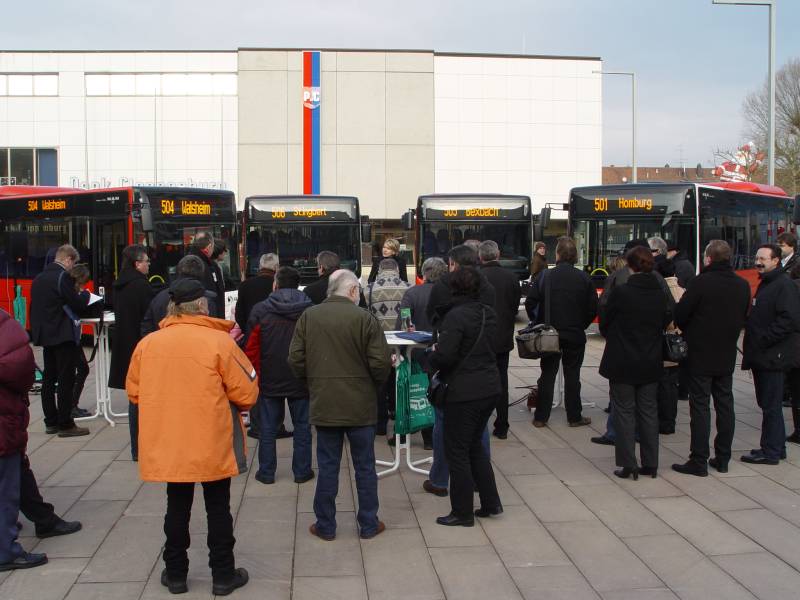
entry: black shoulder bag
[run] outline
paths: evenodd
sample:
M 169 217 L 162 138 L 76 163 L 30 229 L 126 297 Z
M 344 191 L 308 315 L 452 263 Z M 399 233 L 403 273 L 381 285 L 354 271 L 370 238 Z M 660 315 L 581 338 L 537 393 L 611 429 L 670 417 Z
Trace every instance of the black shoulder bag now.
M 518 331 L 518 335 L 515 336 L 519 357 L 525 359 L 539 359 L 543 357 L 556 355 L 560 354 L 560 343 L 558 331 L 550 323 L 550 309 L 552 302 L 550 272 L 545 270 L 540 277 L 545 278 L 545 292 L 544 296 L 545 308 L 545 323 L 537 325 L 531 324 L 523 330 Z
M 432 377 L 427 391 L 427 395 L 429 403 L 434 406 L 441 406 L 445 403 L 448 389 L 448 384 L 442 380 L 441 371 L 437 371 Z M 482 307 L 482 320 L 480 330 L 475 342 L 467 354 L 461 359 L 452 373 L 454 375 L 458 372 L 465 361 L 474 351 L 483 334 L 485 323 L 485 307 Z

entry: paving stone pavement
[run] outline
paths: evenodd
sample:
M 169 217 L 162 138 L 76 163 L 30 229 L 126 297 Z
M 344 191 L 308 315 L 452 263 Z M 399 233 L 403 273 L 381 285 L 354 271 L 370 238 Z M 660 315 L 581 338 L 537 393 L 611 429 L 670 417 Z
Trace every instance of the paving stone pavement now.
M 511 431 L 507 440 L 492 439 L 492 458 L 506 512 L 500 517 L 477 521 L 473 529 L 440 527 L 433 520 L 449 511 L 449 501 L 422 492 L 423 476 L 404 470 L 379 481 L 381 516 L 387 532 L 371 540 L 360 540 L 354 522 L 355 490 L 350 459 L 344 461 L 338 503 L 338 534 L 334 543 L 310 537 L 314 482 L 294 485 L 290 470 L 291 440 L 278 440 L 279 464 L 276 485 L 266 486 L 254 481 L 255 468 L 232 481 L 237 564 L 249 569 L 251 582 L 232 597 L 273 600 L 389 599 L 626 599 L 791 598 L 800 596 L 800 447 L 789 444 L 788 459 L 776 467 L 742 465 L 737 456 L 759 444 L 760 418 L 749 373 L 735 374 L 737 427 L 730 473 L 701 479 L 670 472 L 670 463 L 686 460 L 689 440 L 688 402 L 680 402 L 676 434 L 661 437 L 659 478 L 630 481 L 613 477 L 613 447 L 592 445 L 588 438 L 604 431 L 608 384 L 597 372 L 604 341 L 591 335 L 582 376 L 583 401 L 597 403 L 583 412 L 594 420 L 590 428 L 568 428 L 562 408 L 555 409 L 548 428 L 534 429 L 524 403 L 510 408 Z M 125 418 L 112 428 L 102 418 L 88 422 L 91 436 L 66 440 L 44 435 L 39 396 L 32 396 L 29 455 L 43 494 L 65 518 L 82 520 L 84 530 L 71 536 L 42 540 L 33 537 L 33 525 L 24 519 L 21 542 L 27 550 L 47 552 L 51 560 L 44 568 L 0 574 L 0 600 L 98 599 L 133 600 L 170 597 L 159 583 L 165 491 L 163 484 L 142 483 L 129 452 L 129 433 Z M 199 486 L 192 518 L 188 599 L 212 597 L 205 542 L 206 523 Z M 539 375 L 538 363 L 513 357 L 510 369 L 511 399 L 520 398 Z M 92 373 L 81 405 L 90 409 L 94 393 Z M 376 440 L 376 455 L 389 459 L 391 451 L 383 438 Z M 113 392 L 117 411 L 126 405 L 123 393 Z M 415 455 L 427 454 L 415 438 Z M 257 444 L 249 439 L 251 465 Z

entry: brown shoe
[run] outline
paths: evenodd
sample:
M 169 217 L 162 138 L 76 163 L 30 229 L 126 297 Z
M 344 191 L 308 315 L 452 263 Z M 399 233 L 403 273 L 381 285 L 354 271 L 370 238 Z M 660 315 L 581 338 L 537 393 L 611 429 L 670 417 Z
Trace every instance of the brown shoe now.
M 538 428 L 542 428 L 547 426 L 547 422 L 545 421 L 539 421 L 534 419 L 532 423 L 534 427 Z
M 592 423 L 591 418 L 587 417 L 582 417 L 579 421 L 569 422 L 569 427 L 577 427 L 586 426 Z
M 335 535 L 326 536 L 320 533 L 317 528 L 315 523 L 309 527 L 309 532 L 313 535 L 325 541 L 331 541 L 335 539 Z
M 379 520 L 377 528 L 375 532 L 371 534 L 362 534 L 359 536 L 363 539 L 371 539 L 384 532 L 386 528 L 385 524 Z
M 422 486 L 425 491 L 434 495 L 441 497 L 446 497 L 448 494 L 448 489 L 435 486 L 430 480 L 425 480 Z
M 58 433 L 58 437 L 76 437 L 88 435 L 90 434 L 90 430 L 88 428 L 84 428 L 73 425 L 73 426 L 67 429 L 61 430 Z

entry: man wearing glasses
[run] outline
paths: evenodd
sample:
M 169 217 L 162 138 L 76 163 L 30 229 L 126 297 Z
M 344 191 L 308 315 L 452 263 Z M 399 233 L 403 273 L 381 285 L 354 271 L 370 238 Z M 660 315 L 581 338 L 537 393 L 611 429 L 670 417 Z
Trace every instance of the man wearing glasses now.
M 141 245 L 129 245 L 122 252 L 122 267 L 118 277 L 113 284 L 113 294 L 112 299 L 115 316 L 112 340 L 112 352 L 108 385 L 111 388 L 124 390 L 128 369 L 133 352 L 141 337 L 141 323 L 154 296 L 154 292 L 148 280 L 150 261 L 145 247 Z M 138 461 L 138 407 L 129 402 L 129 422 L 131 441 L 131 456 L 134 461 Z

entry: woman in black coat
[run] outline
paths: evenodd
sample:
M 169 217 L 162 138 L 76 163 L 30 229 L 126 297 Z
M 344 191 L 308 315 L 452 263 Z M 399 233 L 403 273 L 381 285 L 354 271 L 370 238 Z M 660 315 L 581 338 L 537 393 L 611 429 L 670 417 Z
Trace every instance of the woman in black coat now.
M 392 258 L 398 263 L 399 275 L 403 281 L 408 282 L 407 269 L 406 261 L 400 254 L 400 244 L 396 239 L 390 238 L 384 241 L 382 249 L 382 258 Z M 379 269 L 379 265 L 381 261 L 381 257 L 373 257 L 371 270 L 368 279 L 368 283 L 372 283 L 376 280 Z
M 482 436 L 494 408 L 500 389 L 500 380 L 492 343 L 496 322 L 495 310 L 480 303 L 481 276 L 474 267 L 463 267 L 450 274 L 449 283 L 453 296 L 453 302 L 442 320 L 437 341 L 429 355 L 429 362 L 448 386 L 445 402 L 443 406 L 445 454 L 449 465 L 451 513 L 436 520 L 438 524 L 452 526 L 474 526 L 474 516 L 485 517 L 503 512 L 488 454 L 482 443 Z M 473 493 L 476 486 L 479 491 L 481 506 L 473 515 Z
M 123 249 L 122 270 L 113 285 L 113 304 L 115 320 L 112 337 L 112 351 L 108 384 L 110 388 L 124 390 L 128 369 L 133 352 L 141 337 L 141 322 L 155 294 L 147 278 L 150 263 L 146 247 L 139 245 L 131 245 Z M 129 424 L 131 439 L 131 450 L 133 461 L 138 459 L 138 406 L 129 402 Z
M 616 431 L 616 464 L 621 468 L 615 471 L 617 477 L 638 479 L 639 473 L 656 477 L 658 462 L 658 410 L 657 403 L 658 385 L 663 369 L 662 345 L 664 328 L 672 321 L 667 300 L 660 283 L 652 273 L 654 264 L 652 254 L 647 248 L 637 247 L 628 251 L 626 261 L 632 273 L 626 284 L 614 287 L 609 295 L 605 311 L 601 313 L 600 331 L 607 340 L 600 366 L 600 374 L 610 381 L 610 393 L 614 406 L 613 414 Z M 637 463 L 635 452 L 635 435 L 638 429 L 640 439 L 641 469 Z

